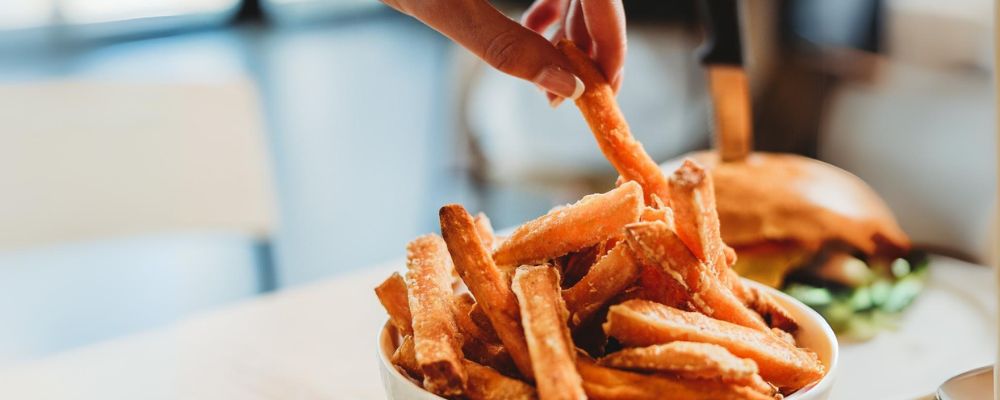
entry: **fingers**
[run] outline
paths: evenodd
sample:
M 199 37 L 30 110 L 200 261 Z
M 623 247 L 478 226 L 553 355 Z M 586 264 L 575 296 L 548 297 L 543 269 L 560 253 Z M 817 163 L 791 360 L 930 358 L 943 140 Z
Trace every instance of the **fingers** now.
M 393 7 L 415 17 L 469 50 L 500 71 L 532 82 L 552 93 L 576 100 L 583 92 L 584 84 L 571 73 L 567 60 L 548 40 L 505 16 L 484 0 L 457 1 L 425 0 L 386 0 Z
M 579 0 L 571 0 L 571 2 L 566 17 L 564 31 L 566 35 L 580 50 L 589 55 L 593 54 L 593 48 L 592 41 L 585 19 L 581 1 Z
M 536 0 L 525 12 L 522 17 L 521 23 L 529 29 L 543 35 L 546 29 L 563 18 L 566 11 L 568 0 Z
M 579 0 L 582 8 L 586 25 L 594 46 L 593 56 L 616 92 L 620 87 L 623 75 L 623 69 L 626 51 L 625 15 L 621 0 Z

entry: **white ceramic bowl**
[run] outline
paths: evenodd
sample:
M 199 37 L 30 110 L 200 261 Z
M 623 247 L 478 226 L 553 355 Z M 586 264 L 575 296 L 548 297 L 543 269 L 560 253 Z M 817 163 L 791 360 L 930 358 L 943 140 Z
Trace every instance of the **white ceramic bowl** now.
M 835 333 L 820 315 L 802 303 L 779 291 L 749 280 L 743 280 L 746 284 L 757 287 L 769 293 L 791 313 L 800 322 L 800 328 L 795 336 L 799 346 L 807 348 L 817 353 L 828 373 L 818 382 L 786 397 L 787 400 L 823 400 L 829 397 L 836 374 L 839 348 Z M 399 340 L 397 335 L 387 322 L 379 333 L 378 352 L 380 371 L 386 393 L 386 398 L 390 400 L 442 400 L 442 398 L 424 390 L 401 373 L 390 361 L 391 355 L 395 350 Z

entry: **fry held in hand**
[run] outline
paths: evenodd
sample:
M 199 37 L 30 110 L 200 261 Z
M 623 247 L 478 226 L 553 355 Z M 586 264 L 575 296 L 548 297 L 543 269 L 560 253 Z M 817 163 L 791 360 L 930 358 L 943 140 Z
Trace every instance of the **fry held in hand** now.
M 642 190 L 638 184 L 631 182 L 605 193 L 586 196 L 576 203 L 556 209 L 543 216 L 518 227 L 509 237 L 500 244 L 493 256 L 497 265 L 514 266 L 549 260 L 623 234 L 624 225 L 638 221 L 643 208 L 642 197 Z
M 647 346 L 678 341 L 690 341 L 720 345 L 736 356 L 751 359 L 756 363 L 762 377 L 783 390 L 796 390 L 821 378 L 824 374 L 824 368 L 814 353 L 798 348 L 778 338 L 769 332 L 763 332 L 711 318 L 699 313 L 682 311 L 657 303 L 640 300 L 630 300 L 611 307 L 604 328 L 609 335 L 630 346 Z
M 572 329 L 579 326 L 616 296 L 638 279 L 640 272 L 640 267 L 632 257 L 626 243 L 619 243 L 598 261 L 579 282 L 569 289 L 563 291 L 562 296 L 570 313 L 569 324 Z
M 390 322 L 397 330 L 399 334 L 404 336 L 412 334 L 412 319 L 408 299 L 408 290 L 404 279 L 398 272 L 394 272 L 392 275 L 375 288 L 376 295 L 389 316 Z
M 439 213 L 442 233 L 456 270 L 489 319 L 491 324 L 520 371 L 526 377 L 534 377 L 528 350 L 520 320 L 520 313 L 517 302 L 503 273 L 498 269 L 488 251 L 481 240 L 472 217 L 461 205 L 451 204 L 441 208 Z
M 430 391 L 443 396 L 451 396 L 463 393 L 467 377 L 461 362 L 463 358 L 459 330 L 452 311 L 452 270 L 444 241 L 438 235 L 426 235 L 413 240 L 407 247 L 407 283 L 409 304 L 412 315 L 412 324 L 416 359 L 424 376 L 424 387 Z
M 625 180 L 638 182 L 645 191 L 647 204 L 651 204 L 650 199 L 654 194 L 664 201 L 670 198 L 668 183 L 658 164 L 651 159 L 642 146 L 632 135 L 625 119 L 616 102 L 614 92 L 604 76 L 590 58 L 576 47 L 571 41 L 563 40 L 556 45 L 567 57 L 572 65 L 574 72 L 584 83 L 585 91 L 575 102 L 589 126 L 602 152 L 612 165 Z
M 581 379 L 575 368 L 575 347 L 566 324 L 568 313 L 560 294 L 559 277 L 558 273 L 552 266 L 522 266 L 517 269 L 513 278 L 512 289 L 520 305 L 521 316 L 532 365 L 536 367 L 535 379 L 540 399 L 545 400 L 574 399 L 586 399 L 582 386 Z

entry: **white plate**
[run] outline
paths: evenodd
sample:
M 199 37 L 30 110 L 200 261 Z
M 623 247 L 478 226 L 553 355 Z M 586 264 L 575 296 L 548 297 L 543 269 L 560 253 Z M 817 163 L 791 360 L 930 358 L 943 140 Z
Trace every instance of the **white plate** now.
M 876 399 L 881 400 L 914 399 L 933 394 L 938 386 L 951 377 L 963 371 L 993 363 L 996 354 L 997 318 L 995 278 L 989 268 L 935 255 L 931 260 L 928 286 L 907 310 L 897 330 L 881 333 L 872 340 L 861 343 L 841 343 L 839 372 L 831 399 L 837 400 L 853 400 Z

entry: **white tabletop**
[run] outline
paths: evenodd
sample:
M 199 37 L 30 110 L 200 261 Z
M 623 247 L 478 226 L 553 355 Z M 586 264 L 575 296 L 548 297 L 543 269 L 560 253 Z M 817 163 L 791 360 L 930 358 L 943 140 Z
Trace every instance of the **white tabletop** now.
M 384 398 L 376 363 L 375 334 L 386 318 L 371 289 L 401 263 L 394 262 L 309 286 L 303 286 L 190 318 L 163 329 L 99 344 L 0 371 L 0 398 L 33 399 L 328 399 L 360 400 Z M 932 302 L 945 293 L 931 285 L 924 301 L 915 305 L 911 316 L 920 318 L 926 337 L 905 339 L 899 331 L 858 348 L 844 348 L 834 398 L 864 398 L 865 388 L 883 381 L 907 386 L 878 398 L 912 398 L 912 394 L 934 386 L 949 375 L 991 360 L 995 351 L 995 342 L 971 354 L 963 347 L 949 358 L 934 362 L 941 368 L 913 376 L 902 366 L 892 367 L 887 362 L 928 362 L 916 356 L 896 361 L 889 358 L 876 365 L 862 360 L 876 348 L 889 349 L 888 341 L 912 345 L 940 340 L 940 346 L 951 346 L 958 338 L 941 330 L 926 332 L 935 322 L 926 320 L 936 307 Z M 931 267 L 937 269 L 933 277 L 946 286 L 957 284 L 953 278 L 961 275 L 967 292 L 986 308 L 985 313 L 995 320 L 996 312 L 992 273 L 986 268 L 938 257 Z M 991 328 L 983 337 L 995 338 L 995 328 Z M 995 322 L 980 321 L 984 326 L 995 327 Z

